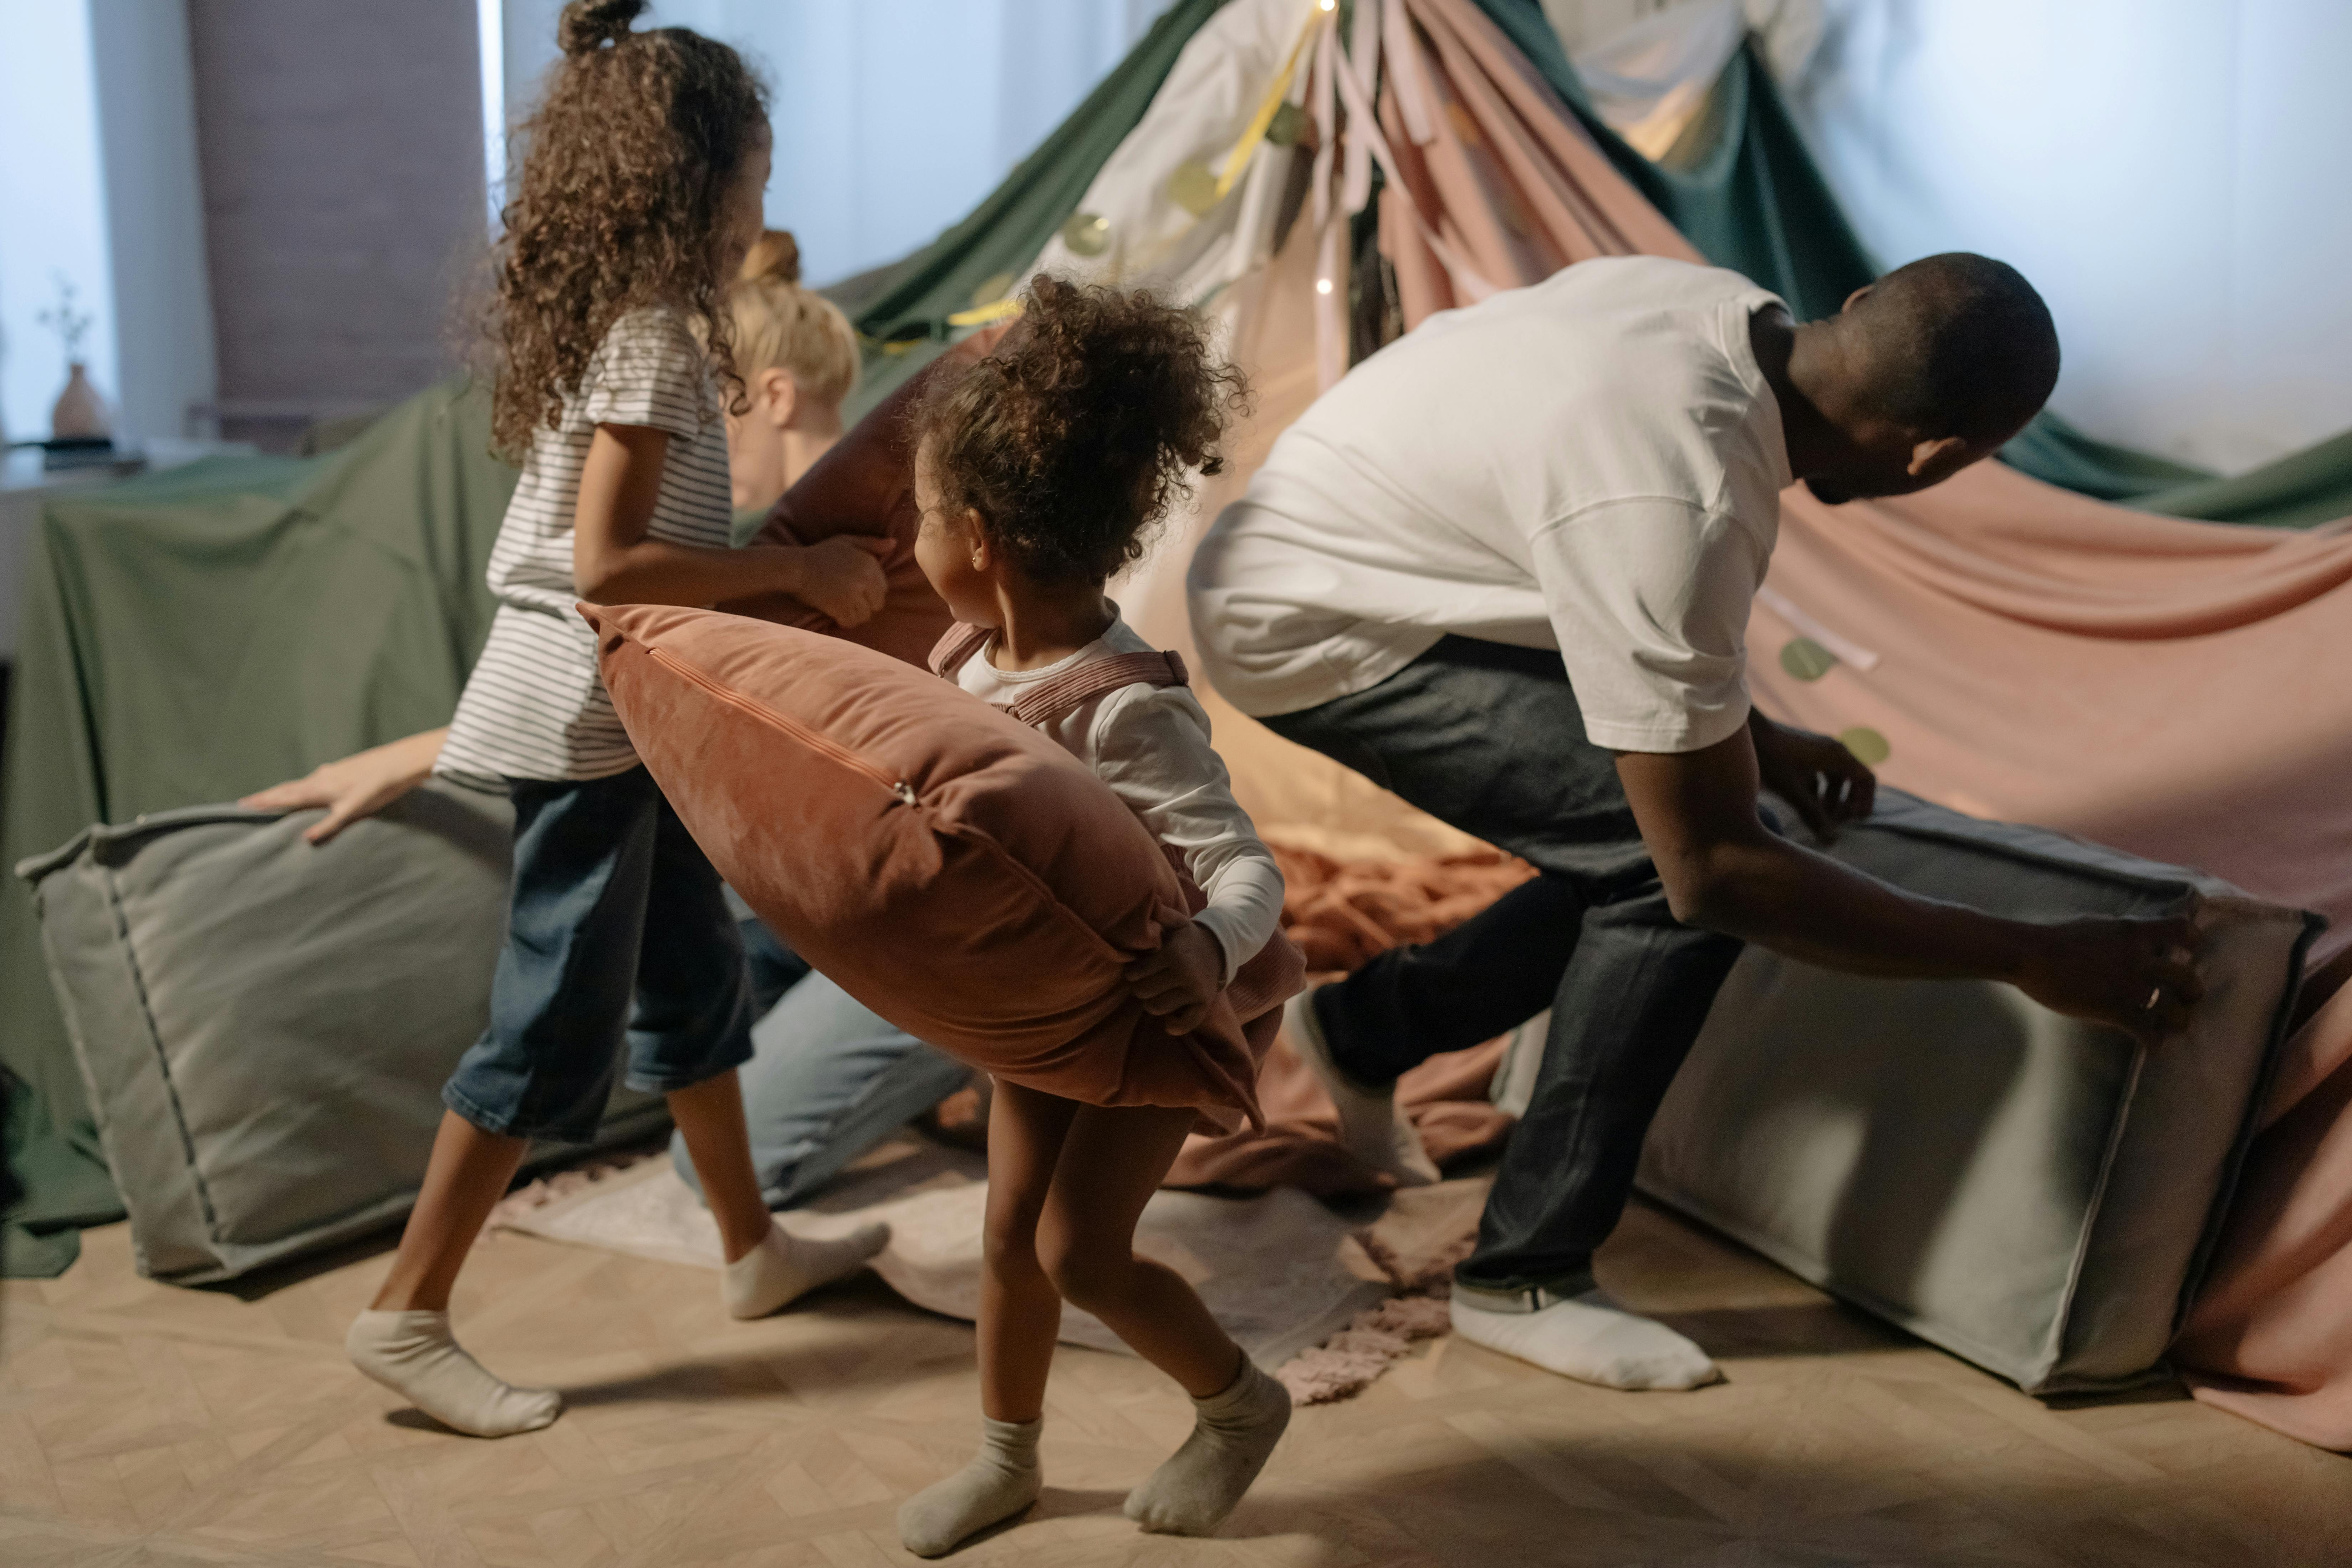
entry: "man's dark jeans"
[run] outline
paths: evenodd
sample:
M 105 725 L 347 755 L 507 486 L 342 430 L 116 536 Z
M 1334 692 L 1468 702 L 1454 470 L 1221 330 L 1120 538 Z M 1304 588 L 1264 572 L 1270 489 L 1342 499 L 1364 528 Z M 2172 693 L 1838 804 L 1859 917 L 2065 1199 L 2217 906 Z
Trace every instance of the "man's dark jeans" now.
M 1491 1291 L 1587 1289 L 1592 1253 L 1614 1226 L 1629 1196 L 1644 1133 L 1742 945 L 1737 940 L 1682 924 L 1673 916 L 1607 750 L 1591 743 L 1559 654 L 1451 637 L 1371 689 L 1265 721 L 1275 731 L 1337 760 L 1442 820 L 1523 858 L 1543 873 L 1438 942 L 1391 951 L 1314 999 L 1337 1064 L 1364 1083 L 1383 1083 L 1431 1056 L 1481 1043 L 1551 1007 L 1549 1037 L 1530 1106 L 1511 1135 L 1481 1226 L 1477 1249 L 1456 1273 L 1463 1285 Z

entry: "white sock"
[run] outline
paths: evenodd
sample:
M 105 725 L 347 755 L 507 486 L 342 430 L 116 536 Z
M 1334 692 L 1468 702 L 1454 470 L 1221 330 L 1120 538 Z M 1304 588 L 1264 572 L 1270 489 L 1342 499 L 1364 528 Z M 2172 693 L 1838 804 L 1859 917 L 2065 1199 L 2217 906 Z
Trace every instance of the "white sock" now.
M 1715 1383 L 1722 1374 L 1697 1344 L 1659 1322 L 1625 1311 L 1598 1288 L 1533 1312 L 1497 1311 L 1476 1307 L 1457 1292 L 1451 1303 L 1452 1329 L 1467 1341 L 1580 1381 L 1626 1390 L 1686 1390 Z
M 1127 1498 L 1124 1512 L 1146 1531 L 1194 1536 L 1210 1534 L 1229 1515 L 1263 1468 L 1291 1418 L 1292 1400 L 1284 1386 L 1244 1357 L 1241 1372 L 1228 1388 L 1205 1399 L 1196 1398 L 1197 1426 L 1181 1447 Z
M 554 1422 L 563 1405 L 555 1391 L 516 1388 L 494 1377 L 455 1342 L 446 1311 L 362 1310 L 347 1333 L 346 1351 L 354 1366 L 373 1380 L 404 1395 L 424 1414 L 457 1431 L 480 1437 L 496 1437 L 539 1429 Z
M 1401 1187 L 1433 1184 L 1441 1176 L 1409 1120 L 1397 1115 L 1392 1087 L 1383 1090 L 1370 1089 L 1349 1078 L 1337 1067 L 1312 1004 L 1315 989 L 1290 997 L 1285 1007 L 1284 1029 L 1338 1109 L 1339 1142 L 1349 1154 L 1374 1170 L 1391 1175 Z
M 1042 1489 L 1042 1473 L 1036 1451 L 1043 1419 L 1013 1424 L 983 1417 L 982 1450 L 963 1469 L 910 1498 L 898 1511 L 898 1523 L 905 1548 L 919 1558 L 942 1556 L 967 1537 L 1021 1512 L 1035 1501 Z
M 793 1237 L 772 1220 L 770 1233 L 757 1247 L 725 1267 L 722 1291 L 728 1312 L 737 1320 L 762 1318 L 812 1290 L 858 1271 L 889 1242 L 888 1226 L 870 1224 L 839 1238 L 822 1240 Z

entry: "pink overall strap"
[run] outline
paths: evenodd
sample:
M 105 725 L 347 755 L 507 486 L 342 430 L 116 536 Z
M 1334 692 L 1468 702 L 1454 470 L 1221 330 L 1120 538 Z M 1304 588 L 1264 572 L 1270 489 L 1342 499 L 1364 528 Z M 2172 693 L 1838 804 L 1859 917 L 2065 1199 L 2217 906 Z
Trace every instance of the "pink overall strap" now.
M 961 666 L 986 644 L 990 634 L 987 628 L 958 621 L 950 626 L 928 656 L 928 666 L 934 674 L 953 681 Z
M 1180 653 L 1171 651 L 1120 654 L 1084 663 L 1045 681 L 1024 694 L 1007 710 L 1012 717 L 1027 725 L 1041 725 L 1060 719 L 1092 699 L 1138 682 L 1160 688 L 1189 686 L 1189 675 Z
M 1015 721 L 1034 726 L 1057 720 L 1089 700 L 1129 685 L 1142 683 L 1160 688 L 1189 685 L 1189 673 L 1181 654 L 1172 650 L 1117 655 L 1082 664 L 1040 684 L 1005 710 Z M 930 652 L 928 662 L 933 673 L 952 681 L 964 664 L 985 646 L 992 634 L 985 628 L 959 622 L 949 628 Z

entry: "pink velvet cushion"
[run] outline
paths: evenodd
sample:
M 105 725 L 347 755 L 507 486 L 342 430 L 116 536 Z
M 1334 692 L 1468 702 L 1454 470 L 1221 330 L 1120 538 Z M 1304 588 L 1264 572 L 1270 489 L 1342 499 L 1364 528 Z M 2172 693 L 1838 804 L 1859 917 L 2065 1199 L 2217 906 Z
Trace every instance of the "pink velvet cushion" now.
M 1222 1123 L 1255 1118 L 1254 1054 L 1228 1000 L 1194 1034 L 1173 1039 L 1126 994 L 1122 968 L 1160 943 L 1160 910 L 1185 908 L 1185 893 L 1157 842 L 1109 788 L 1050 741 L 947 681 L 883 654 L 819 635 L 711 611 L 660 606 L 581 607 L 599 637 L 603 677 L 638 753 L 720 874 L 808 961 L 888 1021 L 1000 1078 L 1092 1104 L 1194 1106 Z

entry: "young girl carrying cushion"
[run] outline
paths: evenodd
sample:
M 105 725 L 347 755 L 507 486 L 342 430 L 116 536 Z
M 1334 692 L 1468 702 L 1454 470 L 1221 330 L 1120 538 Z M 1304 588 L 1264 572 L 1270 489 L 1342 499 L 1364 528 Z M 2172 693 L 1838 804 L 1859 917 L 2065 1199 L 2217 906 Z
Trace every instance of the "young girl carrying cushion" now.
M 685 29 L 629 30 L 644 0 L 572 0 L 559 23 L 564 57 L 523 133 L 526 153 L 497 258 L 495 437 L 525 460 L 488 574 L 501 605 L 438 757 L 440 771 L 506 780 L 517 816 L 509 935 L 494 977 L 489 1026 L 452 1074 L 430 1165 L 388 1279 L 346 1339 L 353 1363 L 450 1427 L 489 1437 L 545 1426 L 562 1409 L 555 1393 L 509 1387 L 457 1346 L 446 1314 L 453 1281 L 531 1138 L 581 1142 L 593 1133 L 625 1040 L 631 1086 L 665 1093 L 702 1177 L 725 1248 L 724 1304 L 735 1317 L 756 1317 L 861 1266 L 887 1238 L 877 1227 L 826 1244 L 789 1238 L 770 1217 L 751 1169 L 735 1069 L 751 1053 L 743 953 L 717 876 L 638 761 L 599 678 L 594 642 L 574 602 L 704 605 L 744 594 L 782 591 L 852 626 L 883 603 L 882 542 L 840 538 L 805 548 L 732 549 L 725 411 L 748 409 L 720 292 L 758 236 L 771 152 L 763 90 L 733 49 Z
M 1174 919 L 1160 948 L 1127 971 L 1136 994 L 1174 1037 L 1198 1027 L 1230 983 L 1290 960 L 1280 991 L 1296 989 L 1297 957 L 1278 931 L 1284 885 L 1275 861 L 1238 805 L 1178 659 L 1152 651 L 1104 595 L 1107 579 L 1136 560 L 1192 466 L 1213 472 L 1223 425 L 1244 395 L 1239 374 L 1213 357 L 1201 320 L 1142 294 L 1086 289 L 1044 277 L 1032 287 L 1022 321 L 992 356 L 933 384 L 916 413 L 917 560 L 961 623 L 934 653 L 934 668 L 1058 742 L 1133 809 L 1205 896 L 1191 920 Z M 908 1500 L 898 1518 L 907 1548 L 929 1557 L 1029 1506 L 1041 1488 L 1037 1453 L 1045 1389 L 1065 1300 L 1093 1313 L 1194 1396 L 1199 1422 L 1186 1444 L 1129 1497 L 1125 1510 L 1149 1531 L 1204 1534 L 1229 1514 L 1265 1462 L 1291 1415 L 1287 1393 L 1247 1358 L 1175 1271 L 1133 1253 L 1135 1224 L 1197 1120 L 1192 1107 L 1093 1105 L 1000 1079 L 990 1114 L 988 1203 L 979 1334 L 984 1441 L 971 1465 Z M 1262 1052 L 1271 1029 L 1250 1033 Z

